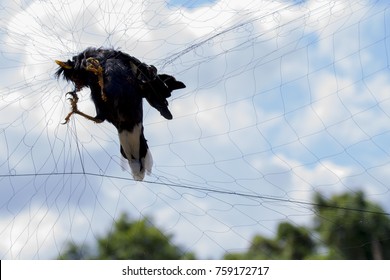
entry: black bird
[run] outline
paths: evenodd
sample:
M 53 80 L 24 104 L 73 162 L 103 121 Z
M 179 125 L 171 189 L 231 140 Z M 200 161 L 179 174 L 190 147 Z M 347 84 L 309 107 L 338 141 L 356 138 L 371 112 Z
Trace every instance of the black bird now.
M 167 119 L 172 119 L 172 115 L 168 108 L 168 98 L 173 90 L 185 88 L 185 84 L 166 74 L 158 74 L 156 67 L 141 62 L 136 58 L 118 50 L 99 48 L 87 48 L 87 49 L 66 62 L 56 60 L 56 63 L 60 66 L 56 73 L 57 79 L 62 75 L 64 79 L 73 83 L 75 87 L 72 92 L 68 92 L 71 96 L 72 111 L 65 118 L 65 124 L 69 121 L 72 114 L 79 114 L 99 124 L 106 120 L 114 125 L 118 131 L 120 143 L 120 151 L 123 157 L 128 160 L 134 180 L 143 180 L 146 172 L 150 174 L 153 162 L 144 134 L 143 119 L 143 110 L 142 99 L 146 99 L 150 105 L 159 111 L 161 115 Z M 77 105 L 78 100 L 77 92 L 85 87 L 90 88 L 92 97 L 96 110 L 96 116 L 92 117 L 78 110 Z

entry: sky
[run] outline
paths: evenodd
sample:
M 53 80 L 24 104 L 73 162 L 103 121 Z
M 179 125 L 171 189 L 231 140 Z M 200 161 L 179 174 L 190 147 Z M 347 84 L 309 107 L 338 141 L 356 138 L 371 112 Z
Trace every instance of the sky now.
M 53 259 L 64 250 L 67 242 L 89 245 L 111 230 L 113 221 L 126 211 L 133 220 L 146 218 L 172 236 L 175 243 L 200 258 L 221 258 L 224 253 L 245 251 L 255 233 L 272 237 L 281 221 L 310 226 L 315 214 L 310 204 L 315 194 L 330 195 L 363 190 L 369 200 L 379 203 L 389 213 L 390 116 L 389 33 L 390 10 L 385 1 L 267 1 L 232 0 L 198 1 L 122 1 L 21 0 L 1 2 L 0 7 L 0 160 L 0 258 L 5 259 Z M 128 53 L 185 83 L 186 89 L 175 91 L 169 101 L 174 120 L 168 121 L 144 103 L 144 131 L 154 160 L 153 173 L 142 182 L 134 182 L 120 156 L 117 133 L 110 123 L 96 124 L 75 115 L 67 125 L 60 125 L 70 108 L 65 95 L 73 86 L 55 78 L 55 59 L 66 60 L 90 46 L 116 48 Z M 80 93 L 79 108 L 93 115 L 94 108 L 87 89 Z

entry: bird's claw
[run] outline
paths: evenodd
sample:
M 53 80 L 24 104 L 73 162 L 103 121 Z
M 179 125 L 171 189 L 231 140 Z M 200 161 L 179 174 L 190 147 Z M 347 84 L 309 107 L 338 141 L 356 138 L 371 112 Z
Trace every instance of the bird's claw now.
M 104 91 L 104 84 L 103 73 L 103 69 L 98 59 L 91 57 L 90 57 L 86 59 L 86 70 L 91 72 L 98 76 L 98 83 L 101 89 L 101 96 L 103 101 L 105 102 L 107 101 L 107 97 Z
M 71 115 L 78 111 L 77 104 L 79 99 L 77 95 L 76 90 L 69 92 L 66 93 L 66 96 L 69 95 L 73 96 L 66 99 L 69 100 L 71 104 L 72 109 L 71 112 L 69 112 L 65 118 L 64 122 L 62 124 L 64 125 L 68 123 L 70 119 Z
M 74 114 L 78 114 L 96 123 L 100 123 L 104 121 L 104 120 L 95 117 L 95 118 L 88 115 L 78 110 L 77 104 L 79 99 L 77 95 L 76 90 L 75 91 L 69 92 L 65 95 L 70 95 L 73 97 L 66 98 L 70 101 L 72 110 L 68 114 L 65 118 L 64 122 L 62 124 L 64 125 L 68 123 L 70 119 L 70 117 Z
M 86 59 L 86 70 L 92 72 L 96 75 L 98 75 L 102 74 L 103 70 L 103 69 L 100 64 L 99 60 L 96 59 L 92 57 L 90 57 Z

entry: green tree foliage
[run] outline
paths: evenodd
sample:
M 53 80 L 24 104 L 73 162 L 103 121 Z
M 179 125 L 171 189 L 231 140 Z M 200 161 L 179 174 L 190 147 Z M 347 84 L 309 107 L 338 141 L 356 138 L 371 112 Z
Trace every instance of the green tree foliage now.
M 315 243 L 312 238 L 308 229 L 285 222 L 279 224 L 275 238 L 268 238 L 258 235 L 253 238 L 252 243 L 248 251 L 244 253 L 228 254 L 223 257 L 226 259 L 305 259 L 312 255 L 315 251 Z
M 390 259 L 390 221 L 389 217 L 380 206 L 367 200 L 362 192 L 336 195 L 328 199 L 318 194 L 314 200 L 314 228 L 299 227 L 285 222 L 279 224 L 275 237 L 269 238 L 259 235 L 254 237 L 247 252 L 226 254 L 224 259 Z
M 278 228 L 276 240 L 277 240 L 281 249 L 281 259 L 304 259 L 313 254 L 315 250 L 316 245 L 312 238 L 309 230 L 303 227 L 293 225 L 289 223 L 281 223 Z
M 312 228 L 294 225 L 288 222 L 283 222 L 278 225 L 276 233 L 274 237 L 255 236 L 246 252 L 225 254 L 224 259 L 346 259 L 390 259 L 390 218 L 379 205 L 368 201 L 362 192 L 337 195 L 328 198 L 318 195 L 314 198 L 313 214 L 315 213 Z M 84 246 L 79 246 L 73 243 L 69 244 L 63 254 L 57 257 L 62 259 L 194 259 L 194 254 L 183 254 L 180 248 L 172 243 L 172 236 L 163 234 L 159 229 L 153 226 L 145 219 L 138 221 L 130 221 L 126 215 L 122 215 L 114 225 L 112 230 L 104 236 L 98 239 L 95 247 L 91 248 Z
M 79 246 L 76 244 L 72 242 L 67 244 L 67 247 L 65 251 L 57 257 L 57 259 L 62 260 L 79 260 L 92 259 L 93 257 L 91 256 L 89 247 L 85 246 Z
M 378 205 L 368 201 L 362 191 L 354 194 L 349 194 L 337 195 L 327 199 L 318 194 L 315 199 L 316 204 L 315 209 L 316 214 L 315 223 L 315 229 L 319 234 L 326 247 L 329 248 L 329 258 L 334 259 L 390 259 L 390 224 L 389 215 L 380 214 L 385 211 Z
M 160 260 L 190 259 L 195 257 L 191 254 L 183 254 L 179 247 L 172 245 L 171 236 L 165 235 L 157 228 L 153 226 L 145 219 L 134 222 L 130 221 L 126 215 L 122 215 L 118 221 L 114 224 L 114 228 L 105 236 L 98 239 L 97 249 L 97 253 L 93 254 L 86 248 L 83 249 L 75 244 L 69 244 L 64 253 L 57 258 L 62 259 L 107 259 L 124 260 L 128 259 L 145 260 Z

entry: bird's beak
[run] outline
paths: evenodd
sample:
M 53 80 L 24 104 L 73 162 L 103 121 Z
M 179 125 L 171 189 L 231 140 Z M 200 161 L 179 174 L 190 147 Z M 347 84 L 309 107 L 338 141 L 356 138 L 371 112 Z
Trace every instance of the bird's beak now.
M 72 66 L 68 64 L 65 62 L 57 60 L 54 61 L 62 68 L 67 69 L 72 69 Z

